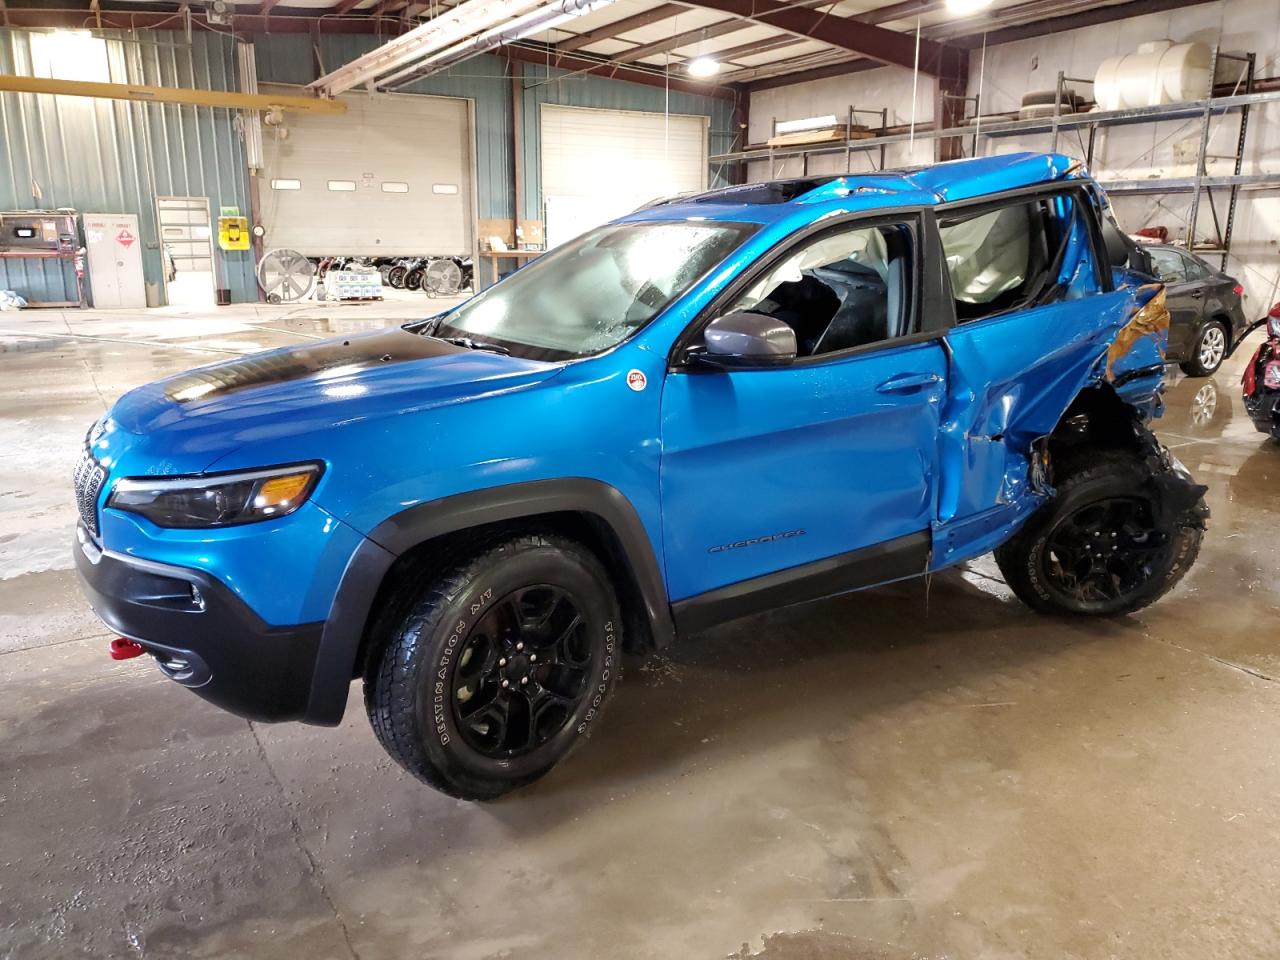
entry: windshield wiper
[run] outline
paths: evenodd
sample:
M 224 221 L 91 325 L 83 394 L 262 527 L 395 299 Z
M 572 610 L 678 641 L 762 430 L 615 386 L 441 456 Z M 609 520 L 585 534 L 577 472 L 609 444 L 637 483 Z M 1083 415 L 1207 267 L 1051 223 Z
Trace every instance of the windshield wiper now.
M 498 344 L 475 340 L 461 335 L 460 337 L 435 337 L 443 341 L 469 349 L 491 352 L 502 355 L 510 355 L 510 350 Z
M 403 324 L 403 329 L 419 334 L 429 336 L 442 325 L 444 319 L 447 315 L 447 311 L 430 317 L 411 321 L 407 323 Z

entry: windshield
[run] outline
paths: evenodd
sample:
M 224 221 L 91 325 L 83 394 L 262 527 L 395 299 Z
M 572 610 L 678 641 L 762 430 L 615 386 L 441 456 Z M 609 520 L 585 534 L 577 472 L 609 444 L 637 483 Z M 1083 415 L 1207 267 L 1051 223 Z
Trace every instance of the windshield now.
M 666 221 L 605 225 L 550 252 L 445 315 L 430 333 L 443 338 L 464 338 L 478 344 L 496 345 L 528 359 L 560 360 L 594 354 L 615 345 L 646 324 L 738 246 L 757 226 L 750 224 L 701 221 Z

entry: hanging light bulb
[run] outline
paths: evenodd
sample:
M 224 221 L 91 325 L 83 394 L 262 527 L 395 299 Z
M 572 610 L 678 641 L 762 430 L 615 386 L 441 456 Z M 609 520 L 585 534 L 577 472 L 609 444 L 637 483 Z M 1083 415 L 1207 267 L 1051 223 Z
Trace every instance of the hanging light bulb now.
M 714 76 L 721 70 L 721 63 L 712 56 L 697 56 L 687 64 L 687 72 L 692 76 L 702 78 Z
M 947 11 L 955 15 L 964 16 L 974 14 L 991 6 L 993 0 L 946 0 L 945 4 Z

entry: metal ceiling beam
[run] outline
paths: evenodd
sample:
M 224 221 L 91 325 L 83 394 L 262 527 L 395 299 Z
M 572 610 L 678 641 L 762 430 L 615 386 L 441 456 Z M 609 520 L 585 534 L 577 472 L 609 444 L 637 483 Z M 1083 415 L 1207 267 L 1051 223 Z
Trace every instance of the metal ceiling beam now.
M 682 4 L 665 4 L 651 10 L 556 44 L 556 50 L 577 50 L 600 40 L 613 38 L 656 22 L 676 16 L 690 9 Z M 902 0 L 904 1 L 856 15 L 849 18 L 864 23 L 877 24 L 933 11 L 945 7 L 945 0 Z M 651 49 L 650 54 L 676 48 L 698 40 L 707 28 L 685 32 L 662 42 L 662 49 Z M 731 21 L 723 21 L 711 27 L 721 28 L 716 36 L 739 30 L 744 30 L 759 25 L 749 20 L 737 18 Z M 800 0 L 791 5 L 806 7 L 818 7 L 829 5 L 833 0 Z M 736 24 L 732 30 L 727 24 Z
M 864 22 L 772 0 L 689 0 L 694 6 L 728 13 L 799 36 L 820 41 L 834 47 L 864 56 L 882 63 L 911 69 L 915 62 L 916 42 L 914 37 Z M 922 39 L 919 45 L 919 68 L 922 73 L 937 76 L 957 76 L 966 61 L 965 52 L 936 42 Z
M 870 70 L 883 65 L 844 51 L 827 50 L 808 54 L 792 59 L 763 64 L 726 73 L 722 76 L 723 82 L 732 83 L 763 84 L 771 78 L 794 75 L 797 71 L 803 71 L 806 75 L 832 68 L 834 76 L 849 72 L 854 64 L 864 65 L 858 70 Z
M 710 39 L 743 29 L 743 24 L 739 19 L 716 22 L 702 28 L 686 32 L 631 48 L 612 55 L 613 60 L 627 63 L 640 61 L 647 57 L 670 51 L 689 44 Z M 754 25 L 749 23 L 745 26 Z
M 1214 0 L 1133 0 L 1131 2 L 1087 9 L 1061 16 L 1043 13 L 1032 22 L 987 31 L 987 45 L 1011 42 L 1150 14 L 1166 12 L 1207 3 Z M 982 33 L 971 33 L 963 39 L 954 41 L 957 45 L 973 48 L 981 47 Z M 1013 14 L 1032 4 L 1025 4 L 992 12 L 996 14 Z
M 1032 0 L 1032 2 L 990 11 L 986 17 L 926 28 L 924 35 L 946 40 L 949 47 L 972 50 L 982 47 L 984 35 L 988 46 L 1042 36 L 1067 30 L 1199 5 L 1215 0 L 1137 0 L 1054 17 L 1044 0 Z M 748 89 L 752 92 L 864 71 L 880 64 L 869 60 L 856 60 L 841 64 L 834 64 L 748 82 Z M 1001 22 L 1034 16 L 1032 22 L 1001 28 Z M 980 28 L 983 23 L 989 24 L 985 31 Z
M 628 62 L 635 62 L 641 59 L 704 40 L 760 26 L 756 23 L 739 17 L 717 22 L 706 26 L 686 31 L 615 54 L 612 59 Z M 834 0 L 796 0 L 795 5 L 801 7 L 815 7 L 828 5 Z
M 339 0 L 341 1 L 323 12 L 330 15 L 343 15 L 352 11 L 362 0 Z
M 908 19 L 933 12 L 945 8 L 947 0 L 903 0 L 903 1 L 874 9 L 863 14 L 857 15 L 852 19 L 874 24 L 881 24 L 902 19 Z
M 746 83 L 748 92 L 754 92 L 811 81 L 831 78 L 879 68 L 884 65 L 864 58 L 857 58 L 814 67 L 797 68 L 793 71 L 778 75 L 756 79 L 741 78 Z
M 595 8 L 606 5 L 614 0 L 559 0 L 551 5 L 539 7 L 510 19 L 504 24 L 470 37 L 463 41 L 434 50 L 422 51 L 409 62 L 398 69 L 376 71 L 376 87 L 385 90 L 398 90 L 416 81 L 472 59 L 477 54 L 495 51 L 502 47 L 557 28 L 563 23 Z M 385 45 L 389 49 L 394 42 Z
M 234 92 L 129 84 L 86 82 L 0 74 L 0 92 L 32 93 L 146 102 L 152 102 L 255 111 L 278 109 L 297 112 L 335 114 L 346 113 L 346 103 L 310 97 L 269 94 L 248 94 Z
M 780 35 L 729 48 L 718 49 L 708 53 L 722 63 L 728 63 L 745 56 L 753 56 L 805 42 L 800 38 L 789 35 Z
M 605 25 L 596 29 L 579 34 L 555 45 L 557 52 L 571 52 L 599 41 L 613 38 L 625 33 L 645 27 L 688 11 L 687 7 L 681 4 L 665 3 L 652 9 Z
M 445 68 L 449 65 L 554 27 L 614 0 L 472 0 L 452 8 L 342 65 L 309 84 L 308 88 L 325 97 L 332 97 L 358 86 L 418 78 Z
M 405 18 L 412 18 L 424 12 L 431 12 L 432 16 L 437 16 L 451 8 L 457 6 L 459 2 L 465 2 L 465 0 L 458 0 L 458 2 L 450 2 L 450 0 L 393 0 L 392 7 L 399 11 L 398 16 Z
M 520 62 L 547 67 L 549 58 L 551 68 L 577 72 L 591 72 L 603 77 L 681 92 L 733 101 L 738 97 L 738 92 L 730 87 L 693 81 L 676 76 L 670 76 L 658 71 L 620 64 L 604 62 L 578 54 L 556 56 L 552 47 L 542 50 L 510 45 L 503 49 L 503 55 Z
M 283 13 L 277 8 L 268 16 L 252 13 L 235 13 L 233 31 L 239 38 L 250 39 L 254 33 L 314 33 L 359 34 L 376 33 L 389 34 L 406 28 L 397 19 L 368 16 L 335 17 L 327 8 L 308 15 L 299 14 L 294 7 Z M 8 7 L 9 26 L 24 28 L 51 28 L 84 29 L 90 13 L 87 4 L 74 9 L 26 8 Z M 177 13 L 145 8 L 139 10 L 104 6 L 101 11 L 103 29 L 178 28 Z M 209 25 L 204 13 L 192 10 L 190 14 L 192 22 L 210 26 L 220 32 L 226 32 L 226 26 Z

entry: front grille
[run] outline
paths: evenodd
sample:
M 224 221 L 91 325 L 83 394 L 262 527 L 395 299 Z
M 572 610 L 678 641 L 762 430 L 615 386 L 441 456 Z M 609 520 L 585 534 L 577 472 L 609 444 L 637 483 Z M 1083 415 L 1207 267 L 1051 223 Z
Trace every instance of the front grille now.
M 73 474 L 75 496 L 80 518 L 87 528 L 95 537 L 99 536 L 97 501 L 108 473 L 86 448 Z

